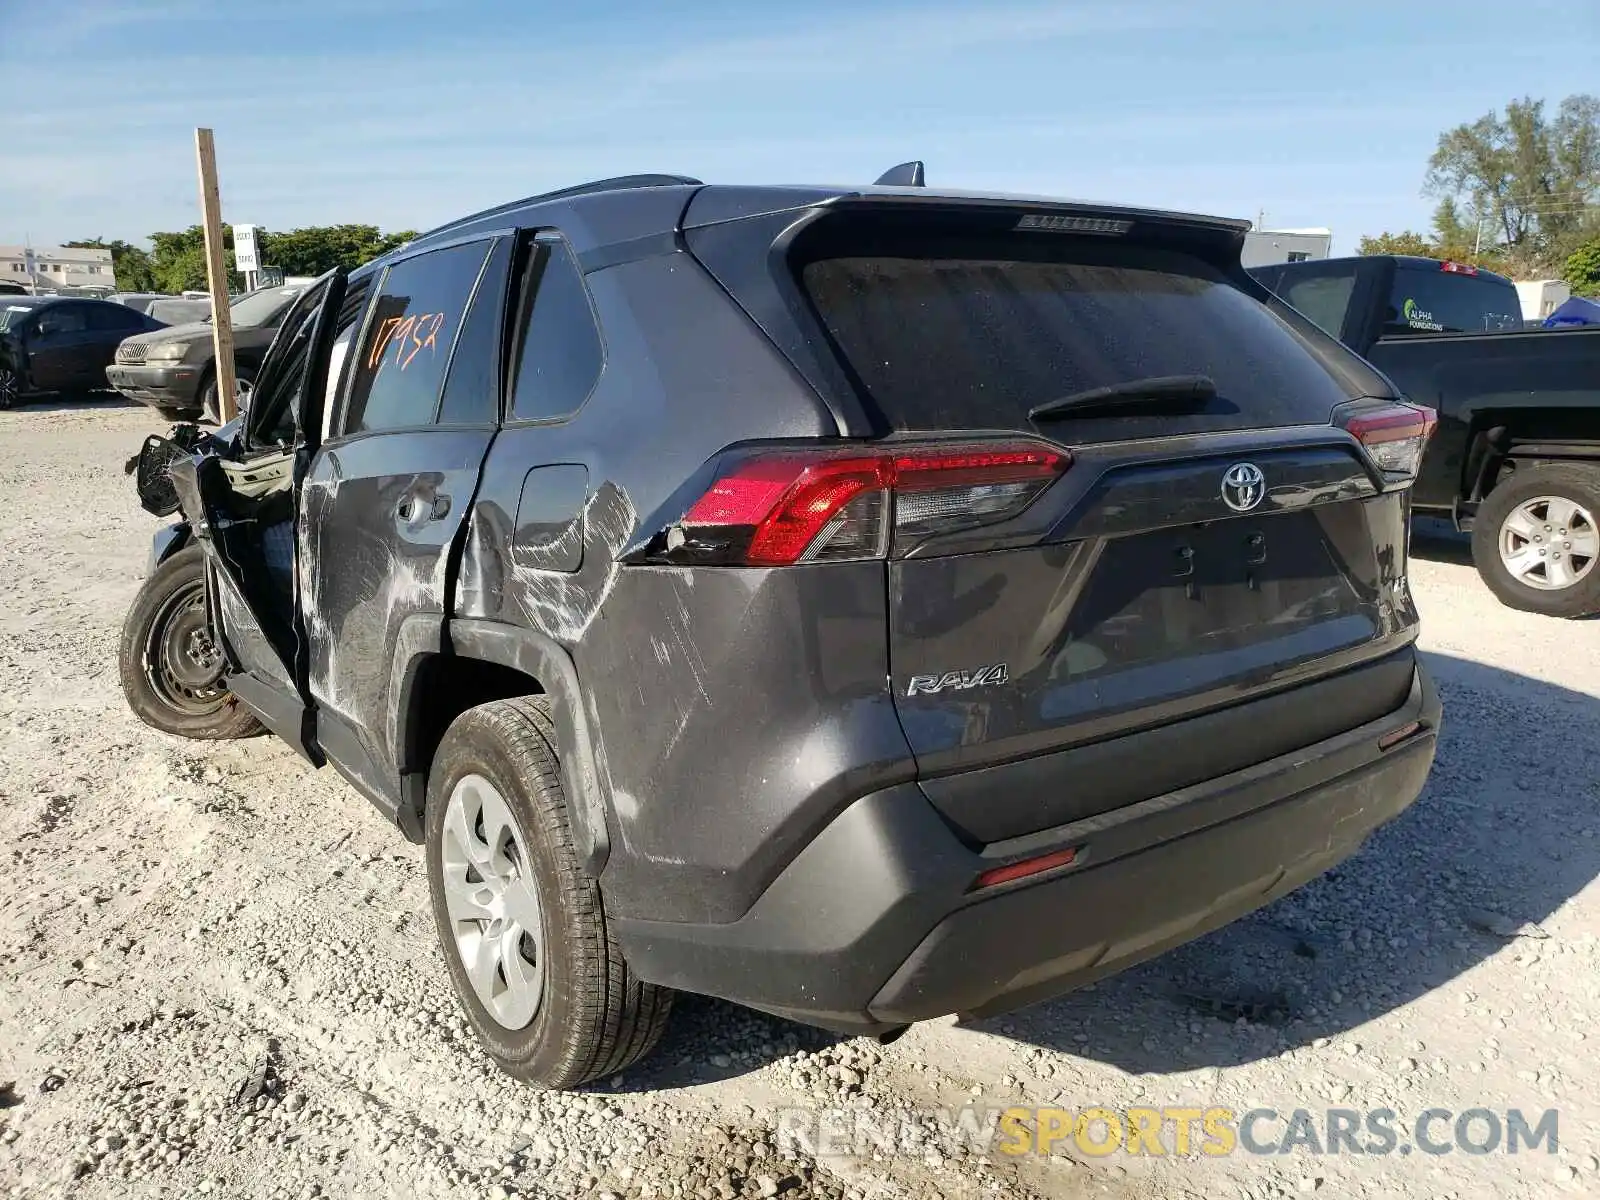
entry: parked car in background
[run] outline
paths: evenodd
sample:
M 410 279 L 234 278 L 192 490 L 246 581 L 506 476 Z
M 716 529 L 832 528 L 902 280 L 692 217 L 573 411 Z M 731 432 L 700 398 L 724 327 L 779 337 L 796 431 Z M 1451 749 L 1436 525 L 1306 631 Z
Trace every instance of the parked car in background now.
M 132 337 L 117 348 L 114 362 L 104 373 L 111 386 L 124 395 L 149 405 L 170 418 L 201 416 L 214 422 L 218 415 L 212 326 L 208 315 L 184 324 L 163 329 L 159 338 Z M 236 369 L 241 404 L 249 394 L 258 366 L 289 306 L 305 288 L 296 285 L 257 290 L 233 300 L 231 307 Z
M 106 297 L 109 302 L 121 304 L 140 312 L 148 312 L 152 303 L 168 297 L 164 294 L 157 293 L 120 292 Z
M 22 401 L 54 395 L 79 396 L 107 388 L 104 372 L 121 342 L 129 336 L 150 333 L 162 328 L 159 322 L 128 307 L 99 300 L 64 297 L 10 296 L 0 299 L 0 408 L 9 408 Z
M 27 295 L 31 294 L 27 285 L 12 280 L 0 280 L 0 295 Z
M 209 322 L 213 305 L 209 298 L 199 299 L 180 297 L 159 297 L 152 302 L 147 310 L 150 315 L 170 326 Z
M 187 425 L 147 443 L 136 465 L 143 504 L 183 519 L 157 535 L 149 576 L 125 622 L 119 669 L 130 707 L 151 726 L 193 738 L 237 738 L 268 727 L 317 765 L 329 763 L 424 847 L 435 925 L 461 1009 L 492 1059 L 516 1077 L 559 1088 L 620 1073 L 659 1039 L 675 989 L 706 993 L 851 1034 L 888 1035 L 917 1020 L 1018 1008 L 1115 972 L 1265 905 L 1341 861 L 1418 796 L 1434 756 L 1441 706 L 1414 649 L 1419 617 L 1407 585 L 1406 512 L 1431 414 L 1401 402 L 1386 379 L 1252 281 L 1239 260 L 1247 223 L 1178 213 L 927 189 L 727 187 L 653 175 L 585 185 L 465 217 L 351 273 L 333 272 L 296 302 L 265 360 L 249 412 L 212 436 Z
M 1470 266 L 1411 256 L 1366 256 L 1260 267 L 1251 273 L 1322 329 L 1339 338 L 1388 375 L 1408 398 L 1437 410 L 1440 426 L 1427 448 L 1412 497 L 1416 511 L 1451 518 L 1460 530 L 1471 531 L 1474 565 L 1498 599 L 1512 607 L 1564 618 L 1600 612 L 1600 328 L 1525 329 L 1517 290 L 1508 278 Z

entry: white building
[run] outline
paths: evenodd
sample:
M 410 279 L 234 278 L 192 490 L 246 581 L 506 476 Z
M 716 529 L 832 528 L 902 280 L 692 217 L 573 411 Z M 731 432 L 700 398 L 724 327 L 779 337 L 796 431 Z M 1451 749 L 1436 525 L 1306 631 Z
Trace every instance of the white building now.
M 1524 321 L 1542 321 L 1571 296 L 1570 285 L 1561 280 L 1539 280 L 1515 283 Z
M 1328 258 L 1331 252 L 1332 234 L 1327 228 L 1306 228 L 1308 229 L 1254 230 L 1247 233 L 1242 255 L 1243 264 L 1246 268 L 1289 262 Z
M 84 289 L 109 292 L 116 290 L 111 251 L 104 249 L 74 248 L 47 246 L 0 245 L 0 280 L 23 283 L 39 294 Z

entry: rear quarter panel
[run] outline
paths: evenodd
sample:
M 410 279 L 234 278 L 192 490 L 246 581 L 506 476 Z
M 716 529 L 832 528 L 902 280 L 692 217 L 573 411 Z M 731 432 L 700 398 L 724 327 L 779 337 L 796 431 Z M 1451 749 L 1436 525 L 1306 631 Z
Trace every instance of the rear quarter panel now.
M 708 477 L 706 464 L 727 445 L 752 439 L 811 437 L 837 433 L 837 421 L 762 334 L 689 254 L 669 253 L 592 271 L 585 277 L 605 334 L 605 367 L 594 390 L 576 415 L 546 424 L 507 422 L 491 449 L 469 526 L 451 615 L 536 629 L 570 653 L 580 682 L 612 844 L 604 875 L 609 903 L 620 913 L 669 920 L 728 920 L 744 910 L 783 849 L 773 829 L 794 820 L 799 797 L 866 790 L 877 764 L 908 759 L 887 692 L 883 564 L 869 563 L 821 571 L 701 571 L 623 566 L 619 560 L 679 515 Z M 588 485 L 570 532 L 582 551 L 554 554 L 550 516 L 517 518 L 531 490 L 546 509 L 555 493 L 543 486 L 554 464 L 582 468 Z

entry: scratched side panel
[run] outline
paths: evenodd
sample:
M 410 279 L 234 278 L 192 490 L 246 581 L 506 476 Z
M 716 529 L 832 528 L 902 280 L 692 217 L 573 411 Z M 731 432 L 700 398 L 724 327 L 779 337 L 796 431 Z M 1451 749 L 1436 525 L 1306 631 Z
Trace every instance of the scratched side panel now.
M 882 564 L 829 565 L 784 572 L 687 571 L 619 566 L 619 557 L 667 524 L 690 478 L 723 447 L 742 440 L 838 435 L 837 421 L 760 332 L 688 255 L 673 253 L 591 272 L 586 279 L 604 330 L 607 366 L 586 405 L 565 423 L 504 427 L 491 448 L 466 534 L 452 613 L 535 629 L 570 650 L 584 695 L 613 846 L 603 878 L 615 911 L 682 920 L 730 920 L 746 907 L 793 829 L 885 778 L 908 778 L 909 755 L 887 692 L 885 585 Z M 531 469 L 568 464 L 587 469 L 588 490 L 576 526 L 583 540 L 575 571 L 515 550 L 518 508 Z M 745 739 L 738 764 L 725 752 L 731 736 Z
M 574 655 L 581 679 L 608 683 L 590 688 L 593 724 L 606 736 L 602 770 L 609 780 L 615 824 L 611 858 L 604 877 L 608 900 L 619 912 L 668 920 L 725 921 L 739 916 L 801 846 L 855 797 L 913 776 L 913 761 L 887 689 L 886 595 L 882 563 L 869 562 L 754 571 L 626 567 Z
M 397 764 L 397 698 L 392 694 L 396 654 L 416 649 L 403 643 L 402 629 L 411 619 L 433 615 L 442 626 L 449 546 L 462 523 L 491 434 L 486 430 L 440 428 L 371 436 L 323 448 L 314 459 L 302 492 L 301 556 L 310 657 L 310 688 L 319 705 L 341 716 L 355 731 L 370 759 L 388 770 Z M 411 501 L 412 520 L 399 514 L 402 500 Z

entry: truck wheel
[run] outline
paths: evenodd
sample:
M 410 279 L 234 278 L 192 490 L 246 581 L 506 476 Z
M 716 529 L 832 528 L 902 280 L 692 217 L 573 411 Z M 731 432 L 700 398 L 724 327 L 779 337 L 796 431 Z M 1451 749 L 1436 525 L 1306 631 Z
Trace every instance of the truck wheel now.
M 124 622 L 119 657 L 121 684 L 130 707 L 142 722 L 164 732 L 194 739 L 233 739 L 254 735 L 262 729 L 258 721 L 222 684 L 223 656 L 214 639 L 206 616 L 203 553 L 198 546 L 187 546 L 162 563 L 143 584 Z
M 1582 465 L 1553 463 L 1524 466 L 1501 481 L 1478 509 L 1473 528 L 1473 558 L 1478 571 L 1494 594 L 1508 607 L 1568 619 L 1600 611 L 1600 469 Z
M 454 990 L 481 1045 L 500 1068 L 516 1078 L 548 1088 L 565 1089 L 622 1071 L 653 1049 L 665 1026 L 674 993 L 633 977 L 608 925 L 599 884 L 581 869 L 573 844 L 547 700 L 530 697 L 491 702 L 465 712 L 447 729 L 430 771 L 425 827 L 427 864 L 434 917 Z

